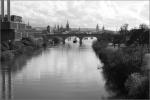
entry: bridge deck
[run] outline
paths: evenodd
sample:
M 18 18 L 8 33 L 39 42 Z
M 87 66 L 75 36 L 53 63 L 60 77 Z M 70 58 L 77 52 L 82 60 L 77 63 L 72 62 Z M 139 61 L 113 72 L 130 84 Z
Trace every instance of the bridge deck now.
M 46 34 L 48 35 L 43 35 L 50 38 L 51 36 L 51 38 L 54 37 L 61 37 L 65 38 L 66 37 L 70 37 L 75 36 L 80 38 L 87 37 L 101 37 L 103 35 L 101 34 Z

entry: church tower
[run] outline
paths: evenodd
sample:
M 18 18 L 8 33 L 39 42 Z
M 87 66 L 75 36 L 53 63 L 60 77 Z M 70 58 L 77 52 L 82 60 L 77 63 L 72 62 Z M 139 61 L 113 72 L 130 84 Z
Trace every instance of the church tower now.
M 47 32 L 50 33 L 50 26 L 48 24 L 47 28 Z
M 97 24 L 96 28 L 96 32 L 99 32 L 99 25 Z
M 67 19 L 66 30 L 69 31 L 70 29 L 69 24 Z

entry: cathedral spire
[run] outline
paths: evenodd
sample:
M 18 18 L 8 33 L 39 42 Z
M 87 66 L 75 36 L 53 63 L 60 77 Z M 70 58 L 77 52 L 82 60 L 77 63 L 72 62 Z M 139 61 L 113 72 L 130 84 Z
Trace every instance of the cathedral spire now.
M 69 31 L 69 23 L 67 19 L 66 30 Z
M 96 32 L 99 32 L 99 25 L 97 24 L 96 28 Z

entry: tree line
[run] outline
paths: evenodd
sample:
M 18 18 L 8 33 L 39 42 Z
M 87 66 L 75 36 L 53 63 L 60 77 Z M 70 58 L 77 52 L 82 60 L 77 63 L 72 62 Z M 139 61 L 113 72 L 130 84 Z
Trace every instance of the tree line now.
M 117 43 L 119 48 L 120 46 L 120 44 L 125 44 L 127 46 L 134 45 L 138 46 L 136 45 L 141 46 L 145 46 L 149 47 L 149 34 L 150 28 L 145 24 L 140 24 L 138 28 L 133 28 L 129 30 L 128 29 L 128 24 L 125 24 L 121 26 L 119 31 L 115 34 L 111 33 L 106 33 L 106 32 L 102 34 L 103 38 L 102 36 L 102 40 L 106 40 L 113 43 L 114 47 Z

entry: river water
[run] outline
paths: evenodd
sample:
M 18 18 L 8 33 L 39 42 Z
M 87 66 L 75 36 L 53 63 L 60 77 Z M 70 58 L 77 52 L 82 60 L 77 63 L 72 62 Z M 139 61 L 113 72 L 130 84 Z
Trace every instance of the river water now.
M 1 98 L 5 99 L 9 98 L 13 100 L 69 100 L 99 100 L 103 99 L 108 96 L 108 94 L 105 89 L 105 81 L 102 74 L 102 70 L 97 69 L 97 67 L 101 67 L 103 65 L 102 64 L 93 51 L 91 46 L 94 39 L 91 39 L 87 40 L 83 40 L 83 43 L 81 47 L 78 43 L 72 43 L 72 41 L 66 41 L 66 44 L 64 45 L 55 46 L 47 48 L 31 56 L 29 55 L 23 55 L 15 59 L 4 64 L 2 64 L 0 75 L 0 92 Z

